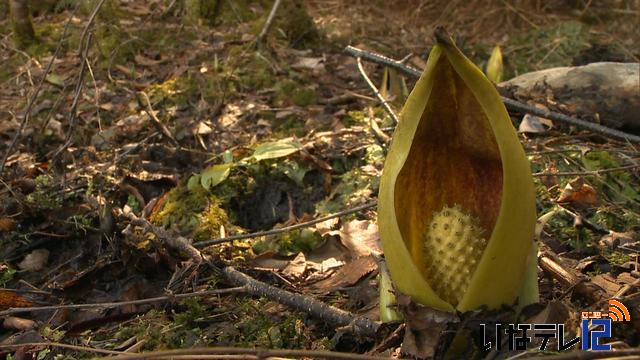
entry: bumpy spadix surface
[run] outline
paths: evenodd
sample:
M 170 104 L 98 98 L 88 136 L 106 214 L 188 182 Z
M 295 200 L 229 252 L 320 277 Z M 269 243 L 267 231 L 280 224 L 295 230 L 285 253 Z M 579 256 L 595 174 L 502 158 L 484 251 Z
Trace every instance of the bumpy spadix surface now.
M 456 307 L 468 287 L 472 276 L 485 249 L 487 242 L 483 229 L 478 225 L 478 220 L 466 213 L 458 206 L 446 207 L 434 215 L 427 228 L 424 241 L 425 277 L 440 297 Z

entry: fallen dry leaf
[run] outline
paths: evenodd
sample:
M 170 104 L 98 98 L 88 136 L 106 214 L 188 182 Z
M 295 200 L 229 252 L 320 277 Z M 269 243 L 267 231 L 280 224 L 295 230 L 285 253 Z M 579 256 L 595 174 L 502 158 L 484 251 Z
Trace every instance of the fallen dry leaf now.
M 12 291 L 5 291 L 1 290 L 0 293 L 0 310 L 5 310 L 9 308 L 28 307 L 33 306 L 33 303 L 21 296 Z
M 457 315 L 453 313 L 440 311 L 423 306 L 414 302 L 407 296 L 398 295 L 398 304 L 405 315 L 406 325 L 404 340 L 402 344 L 402 353 L 409 356 L 420 359 L 433 358 L 436 353 L 438 346 L 445 335 L 447 327 L 451 324 L 459 322 Z
M 280 271 L 286 268 L 290 261 L 288 257 L 283 257 L 272 251 L 268 251 L 260 254 L 253 259 L 252 262 L 253 265 L 258 268 Z
M 47 263 L 49 255 L 49 251 L 45 249 L 36 249 L 26 256 L 17 266 L 22 270 L 35 272 L 44 269 Z
M 15 221 L 13 219 L 6 217 L 0 217 L 0 232 L 7 232 L 12 231 L 15 225 Z
M 568 183 L 556 201 L 559 203 L 571 203 L 580 206 L 588 206 L 598 204 L 598 195 L 596 189 L 585 183 L 581 177 L 578 177 Z
M 282 272 L 284 275 L 290 278 L 297 279 L 301 278 L 305 271 L 307 266 L 306 263 L 306 259 L 304 253 L 299 252 L 294 259 L 289 262 Z
M 311 289 L 323 292 L 330 292 L 343 287 L 352 286 L 365 276 L 374 271 L 377 267 L 376 263 L 372 256 L 366 256 L 364 257 L 360 257 L 347 263 L 343 266 L 334 274 L 328 278 L 311 285 Z
M 606 292 L 608 297 L 611 297 L 617 293 L 623 285 L 619 284 L 611 275 L 607 274 L 599 274 L 591 277 L 591 282 L 595 284 L 601 288 Z
M 525 114 L 518 128 L 518 133 L 537 134 L 546 132 L 546 129 L 541 121 L 542 119 L 536 116 L 529 114 Z
M 163 63 L 167 61 L 167 59 L 163 58 L 159 60 L 155 60 L 147 57 L 140 54 L 136 54 L 138 55 L 135 55 L 134 60 L 138 65 L 151 67 Z
M 36 323 L 35 321 L 28 319 L 21 318 L 17 317 L 9 316 L 4 319 L 3 323 L 3 327 L 9 329 L 13 329 L 21 331 L 31 330 L 35 327 Z
M 367 220 L 352 220 L 352 221 L 345 223 L 340 230 L 340 237 L 343 244 L 353 253 L 355 257 L 367 256 L 373 253 L 378 253 L 382 252 L 379 238 L 378 229 L 376 224 Z
M 325 67 L 324 66 L 324 59 L 320 57 L 316 58 L 312 57 L 300 57 L 296 63 L 292 65 L 292 68 L 300 70 L 303 69 L 307 69 L 312 70 L 316 72 L 324 71 Z
M 628 244 L 633 243 L 640 240 L 640 237 L 638 233 L 633 231 L 624 232 L 620 232 L 610 231 L 610 233 L 602 237 L 599 243 L 601 246 L 605 246 L 614 249 L 620 246 Z

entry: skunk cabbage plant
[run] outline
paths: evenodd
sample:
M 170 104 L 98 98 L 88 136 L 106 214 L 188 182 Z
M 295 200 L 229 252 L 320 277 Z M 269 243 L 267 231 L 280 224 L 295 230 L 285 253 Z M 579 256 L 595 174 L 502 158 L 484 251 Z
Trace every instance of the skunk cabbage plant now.
M 503 73 L 503 58 L 501 50 L 499 46 L 495 46 L 491 54 L 486 67 L 486 74 L 489 80 L 494 81 L 492 82 L 498 83 L 502 81 Z
M 537 291 L 534 234 L 536 218 L 534 185 L 528 161 L 500 97 L 493 85 L 477 67 L 461 53 L 444 30 L 438 29 L 435 34 L 438 41 L 431 52 L 424 71 L 404 105 L 384 167 L 379 193 L 378 218 L 381 239 L 387 265 L 396 290 L 411 297 L 415 302 L 443 311 L 469 311 L 485 306 L 491 310 L 506 305 L 530 303 L 537 300 Z

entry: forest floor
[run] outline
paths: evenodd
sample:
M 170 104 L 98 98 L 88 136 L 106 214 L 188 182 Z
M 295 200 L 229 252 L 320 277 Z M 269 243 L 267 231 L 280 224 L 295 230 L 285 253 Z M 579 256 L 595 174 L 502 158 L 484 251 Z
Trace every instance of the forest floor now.
M 0 337 L 0 353 L 15 358 L 74 359 L 166 350 L 218 346 L 217 355 L 243 355 L 225 347 L 319 350 L 398 357 L 403 328 L 399 323 L 379 330 L 377 336 L 365 336 L 269 297 L 239 288 L 219 270 L 231 266 L 254 279 L 375 321 L 379 320 L 377 264 L 373 253 L 380 252 L 375 205 L 387 144 L 380 133 L 394 124 L 365 82 L 354 58 L 343 51 L 347 44 L 379 53 L 420 69 L 425 66 L 435 25 L 445 25 L 465 54 L 483 69 L 495 44 L 503 47 L 505 79 L 540 69 L 602 61 L 639 62 L 638 1 L 395 1 L 309 1 L 303 9 L 285 0 L 261 45 L 255 42 L 273 2 L 222 1 L 219 9 L 190 10 L 190 2 L 107 0 L 90 22 L 97 1 L 82 2 L 75 12 L 69 2 L 33 13 L 39 43 L 22 50 L 15 48 L 8 18 L 0 21 L 0 156 L 8 153 L 0 180 L 0 311 L 4 319 Z M 539 134 L 519 135 L 535 175 L 538 215 L 550 214 L 541 235 L 545 251 L 539 271 L 541 302 L 531 313 L 550 323 L 564 323 L 574 336 L 583 310 L 606 310 L 607 300 L 616 296 L 631 310 L 631 321 L 618 323 L 613 335 L 616 349 L 640 347 L 640 291 L 637 255 L 640 251 L 640 149 L 635 145 L 560 123 Z M 385 68 L 374 63 L 363 66 L 375 84 L 380 84 Z M 328 353 L 264 353 L 259 356 L 322 357 Z M 323 217 L 327 220 L 293 230 L 288 227 Z M 78 308 L 58 305 L 124 302 Z M 401 98 L 389 100 L 394 111 L 400 112 Z M 20 313 L 12 308 L 49 306 Z M 511 113 L 516 123 L 526 114 Z M 405 79 L 410 90 L 416 79 Z M 253 233 L 276 229 L 269 235 Z M 250 234 L 236 240 L 228 236 Z

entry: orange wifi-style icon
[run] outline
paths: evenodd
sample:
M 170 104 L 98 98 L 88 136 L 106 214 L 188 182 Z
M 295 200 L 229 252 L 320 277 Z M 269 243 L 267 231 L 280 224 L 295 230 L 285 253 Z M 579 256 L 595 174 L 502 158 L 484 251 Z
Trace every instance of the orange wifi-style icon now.
M 619 301 L 614 299 L 608 300 L 609 306 L 609 312 L 607 315 L 614 321 L 630 321 L 630 314 L 626 306 Z

